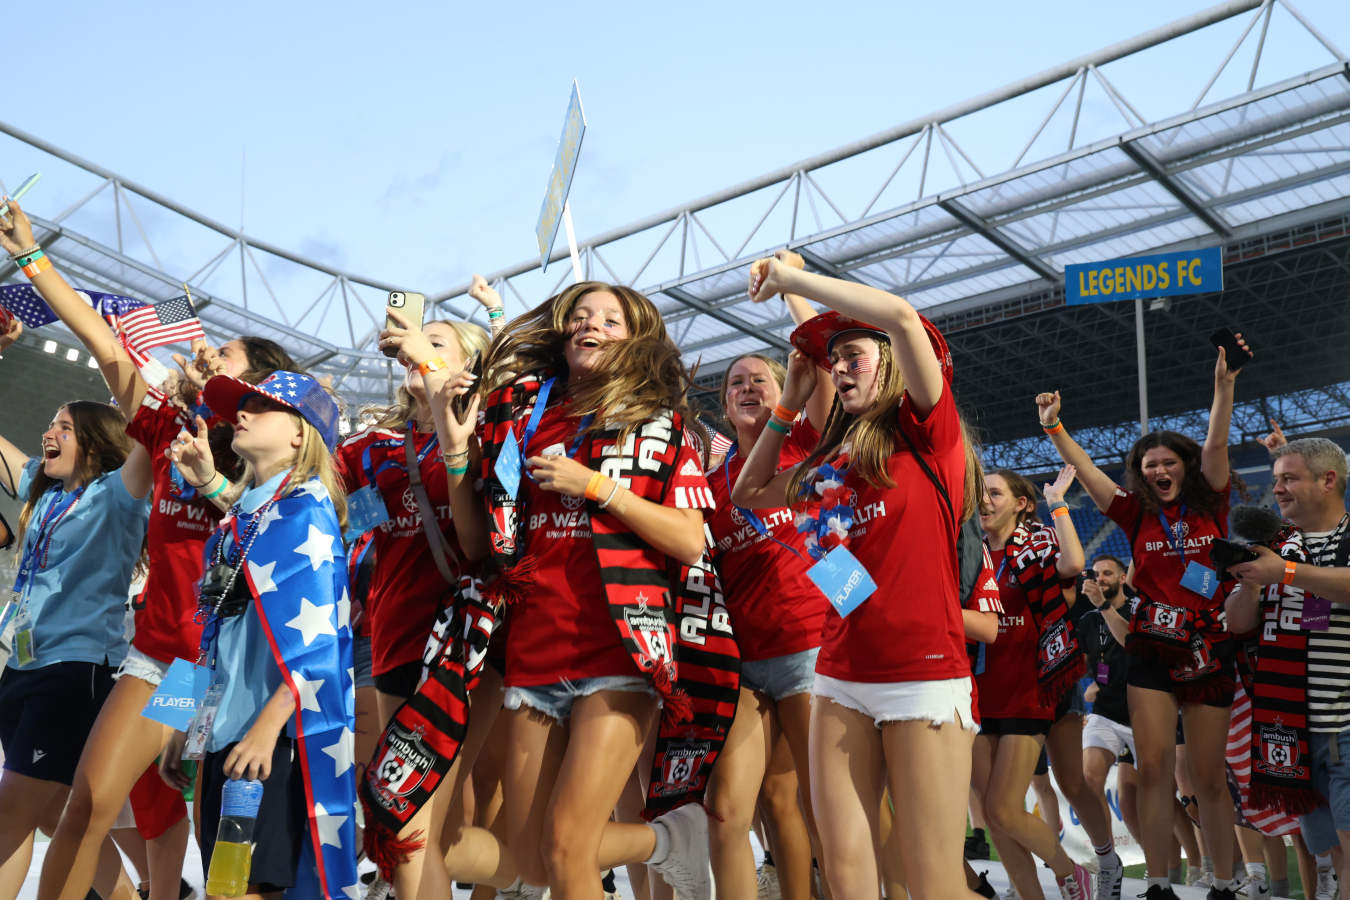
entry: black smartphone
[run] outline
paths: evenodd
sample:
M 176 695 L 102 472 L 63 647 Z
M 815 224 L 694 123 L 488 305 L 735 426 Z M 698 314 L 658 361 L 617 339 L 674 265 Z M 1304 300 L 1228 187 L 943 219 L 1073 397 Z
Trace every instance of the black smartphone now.
M 1221 538 L 1215 538 L 1209 547 L 1209 556 L 1211 563 L 1215 566 L 1219 580 L 1225 580 L 1229 578 L 1228 567 L 1258 559 L 1258 554 L 1248 546 Z
M 451 408 L 456 418 L 462 421 L 472 399 L 478 388 L 476 383 L 469 391 L 452 399 Z M 475 351 L 466 364 L 465 370 L 471 372 L 476 378 L 481 377 L 482 361 L 482 351 Z
M 1226 327 L 1216 330 L 1209 338 L 1210 342 L 1217 348 L 1221 348 L 1225 350 L 1227 364 L 1230 369 L 1237 370 L 1241 368 L 1252 359 L 1252 354 L 1241 345 L 1232 329 Z

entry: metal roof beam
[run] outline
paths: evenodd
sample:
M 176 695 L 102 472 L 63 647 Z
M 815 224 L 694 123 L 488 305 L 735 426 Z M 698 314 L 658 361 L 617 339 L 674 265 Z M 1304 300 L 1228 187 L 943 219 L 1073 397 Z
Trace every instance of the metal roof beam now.
M 776 336 L 757 329 L 695 297 L 679 287 L 667 287 L 661 292 L 681 303 L 741 332 L 780 350 L 788 351 L 792 349 L 789 343 Z
M 1132 140 L 1122 140 L 1119 148 L 1163 188 L 1213 231 L 1226 239 L 1231 237 L 1233 233 L 1231 226 L 1212 210 L 1199 201 L 1189 190 L 1168 174 L 1157 160 L 1150 154 Z

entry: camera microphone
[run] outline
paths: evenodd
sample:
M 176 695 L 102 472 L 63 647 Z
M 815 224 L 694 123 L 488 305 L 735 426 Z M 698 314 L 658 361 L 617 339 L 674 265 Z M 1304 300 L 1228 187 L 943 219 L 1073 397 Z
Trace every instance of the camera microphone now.
M 1274 544 L 1284 526 L 1281 516 L 1269 508 L 1251 505 L 1239 505 L 1232 508 L 1230 515 L 1230 530 L 1233 537 L 1249 543 L 1269 546 Z

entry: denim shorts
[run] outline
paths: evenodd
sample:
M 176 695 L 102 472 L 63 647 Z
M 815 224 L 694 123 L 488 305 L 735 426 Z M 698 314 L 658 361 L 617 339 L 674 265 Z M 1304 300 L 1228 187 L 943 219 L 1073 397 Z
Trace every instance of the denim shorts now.
M 523 687 L 511 685 L 504 690 L 503 708 L 510 710 L 519 709 L 523 706 L 540 712 L 559 722 L 564 722 L 569 716 L 576 699 L 604 691 L 645 692 L 655 698 L 659 697 L 645 677 L 635 676 L 604 676 L 562 681 L 547 685 Z
M 1350 830 L 1350 730 L 1335 734 L 1312 732 L 1309 736 L 1309 747 L 1312 758 L 1312 774 L 1313 786 L 1330 804 L 1299 818 L 1300 828 L 1309 850 L 1315 854 L 1326 852 L 1340 843 L 1336 830 Z M 1339 761 L 1331 761 L 1330 742 L 1336 739 Z
M 169 668 L 169 664 L 160 662 L 131 645 L 119 668 L 114 675 L 115 679 L 127 675 L 140 679 L 153 687 L 158 687 Z
M 372 672 L 372 660 L 371 639 L 369 635 L 354 635 L 353 642 L 354 672 L 354 684 L 356 689 L 367 688 L 373 688 L 375 684 Z
M 817 673 L 812 690 L 814 696 L 824 698 L 872 718 L 877 727 L 896 721 L 927 720 L 933 727 L 955 721 L 968 731 L 978 732 L 979 728 L 972 714 L 972 680 L 971 676 L 939 680 L 880 683 L 845 681 Z
M 773 701 L 777 702 L 794 695 L 810 692 L 815 678 L 815 664 L 819 651 L 818 647 L 795 653 L 760 660 L 743 661 L 741 665 L 741 687 L 765 695 Z

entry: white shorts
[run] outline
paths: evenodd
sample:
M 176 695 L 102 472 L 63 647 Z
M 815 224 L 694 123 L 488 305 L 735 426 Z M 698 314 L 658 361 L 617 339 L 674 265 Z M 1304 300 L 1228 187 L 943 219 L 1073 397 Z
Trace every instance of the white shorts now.
M 972 681 L 970 676 L 944 680 L 879 683 L 845 681 L 816 673 L 812 694 L 871 717 L 878 726 L 895 721 L 927 720 L 935 726 L 955 721 L 965 729 L 979 732 L 972 713 Z
M 1133 759 L 1137 757 L 1132 729 L 1101 715 L 1089 714 L 1085 720 L 1082 732 L 1082 748 L 1096 747 L 1105 749 L 1118 759 L 1127 749 Z
M 145 681 L 153 687 L 158 687 L 170 665 L 166 663 L 162 663 L 140 651 L 133 646 L 128 649 L 126 657 L 113 677 L 118 679 L 124 675 L 129 675 Z

